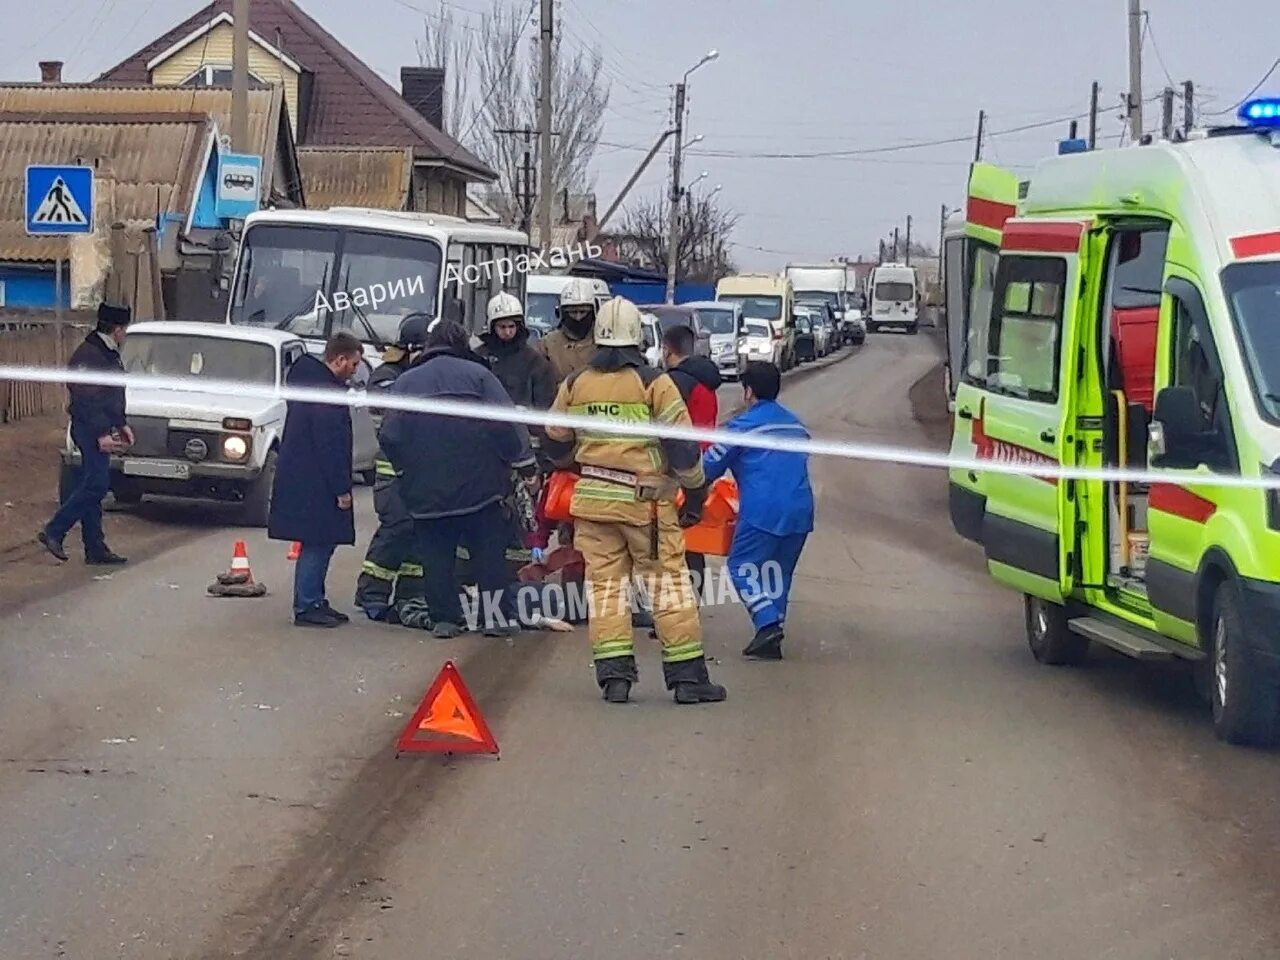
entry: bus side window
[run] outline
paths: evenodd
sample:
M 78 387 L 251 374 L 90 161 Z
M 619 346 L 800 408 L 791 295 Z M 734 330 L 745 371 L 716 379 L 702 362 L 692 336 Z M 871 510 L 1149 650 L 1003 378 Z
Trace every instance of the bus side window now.
M 1056 404 L 1059 392 L 1059 356 L 1064 308 L 1064 291 L 1067 272 L 1066 261 L 1060 258 L 1012 256 L 1002 257 L 995 290 L 997 306 L 992 310 L 988 389 L 1035 401 Z

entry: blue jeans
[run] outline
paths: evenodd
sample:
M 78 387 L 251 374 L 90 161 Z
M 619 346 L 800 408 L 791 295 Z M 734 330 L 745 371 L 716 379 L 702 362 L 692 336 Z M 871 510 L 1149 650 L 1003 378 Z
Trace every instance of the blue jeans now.
M 103 530 L 102 501 L 110 490 L 110 457 L 98 449 L 98 436 L 89 436 L 93 431 L 84 429 L 72 423 L 72 440 L 81 452 L 81 465 L 78 470 L 75 485 L 45 528 L 45 534 L 60 544 L 75 524 L 80 523 L 86 557 L 94 557 L 107 552 Z
M 326 579 L 331 560 L 337 545 L 310 543 L 303 542 L 299 554 L 295 562 L 293 607 L 295 615 L 300 615 L 327 604 L 326 589 Z
M 777 536 L 744 524 L 736 531 L 727 564 L 732 581 L 757 630 L 783 623 L 786 618 L 789 596 L 795 569 L 807 539 L 807 533 Z

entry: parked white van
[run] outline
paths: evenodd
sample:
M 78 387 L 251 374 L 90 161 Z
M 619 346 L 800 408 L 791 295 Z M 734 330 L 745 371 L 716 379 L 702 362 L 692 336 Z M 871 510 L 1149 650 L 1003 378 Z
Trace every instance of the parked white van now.
M 918 330 L 919 287 L 916 268 L 899 264 L 885 264 L 876 267 L 870 278 L 869 314 L 867 320 L 868 331 L 874 333 L 884 327 L 895 327 L 915 335 Z

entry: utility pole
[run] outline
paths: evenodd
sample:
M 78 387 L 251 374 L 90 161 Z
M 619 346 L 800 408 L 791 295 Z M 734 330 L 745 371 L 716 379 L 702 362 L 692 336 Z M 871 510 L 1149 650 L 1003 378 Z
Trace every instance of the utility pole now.
M 1195 95 L 1195 90 L 1194 83 L 1189 80 L 1184 82 L 1184 91 L 1183 95 L 1184 103 L 1184 133 L 1188 138 L 1194 127 L 1195 121 L 1195 113 L 1194 109 Z
M 1097 141 L 1098 118 L 1100 91 L 1100 85 L 1097 81 L 1093 81 L 1091 91 L 1091 99 L 1088 142 L 1089 150 L 1092 151 L 1096 149 Z
M 602 230 L 605 224 L 615 212 L 666 141 L 674 134 L 674 130 L 668 129 L 660 137 L 606 211 L 598 220 L 597 227 Z
M 1162 94 L 1162 120 L 1161 129 L 1162 139 L 1169 141 L 1173 139 L 1174 111 L 1174 103 L 1175 93 L 1171 87 L 1165 87 Z
M 682 82 L 676 86 L 675 98 L 674 139 L 672 158 L 672 174 L 669 203 L 669 228 L 667 270 L 666 303 L 674 304 L 676 282 L 678 249 L 680 232 L 681 166 L 681 157 L 683 140 L 686 84 Z
M 945 263 L 946 231 L 946 224 L 950 212 L 946 204 L 942 204 L 941 211 L 938 253 L 938 277 L 940 286 L 944 283 Z
M 911 263 L 911 243 L 913 219 L 911 215 L 907 215 L 906 224 L 905 263 L 909 267 Z
M 233 152 L 249 153 L 248 130 L 248 64 L 250 0 L 235 0 L 233 8 L 233 33 L 231 135 Z
M 498 135 L 523 136 L 525 145 L 520 168 L 521 177 L 515 184 L 515 201 L 520 213 L 519 225 L 522 232 L 529 233 L 532 223 L 534 200 L 532 149 L 532 139 L 534 131 L 527 124 L 524 128 L 514 129 L 498 129 L 493 132 Z
M 985 110 L 980 110 L 979 113 L 974 162 L 981 162 L 984 143 L 986 119 Z
M 892 262 L 896 264 L 899 260 L 899 228 L 895 226 L 893 233 L 893 247 Z
M 539 142 L 540 169 L 539 206 L 540 247 L 544 251 L 550 247 L 551 235 L 553 193 L 552 176 L 553 170 L 552 141 L 552 68 L 554 21 L 554 0 L 541 0 L 540 35 L 540 61 Z
M 885 263 L 885 242 L 882 237 L 878 242 L 879 243 L 878 260 L 878 265 L 881 265 Z
M 1133 143 L 1140 145 L 1143 135 L 1142 54 L 1142 19 L 1141 0 L 1128 0 L 1129 90 L 1127 96 L 1129 127 L 1129 135 Z

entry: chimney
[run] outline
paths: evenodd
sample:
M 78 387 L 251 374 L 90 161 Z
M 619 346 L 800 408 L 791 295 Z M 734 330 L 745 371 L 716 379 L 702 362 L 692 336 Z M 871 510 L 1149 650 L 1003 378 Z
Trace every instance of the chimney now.
M 444 132 L 444 99 L 445 69 L 433 67 L 401 67 L 402 98 L 432 125 Z
M 62 82 L 62 69 L 64 65 L 62 61 L 40 61 L 39 66 L 41 73 L 41 82 L 48 84 L 57 84 Z

